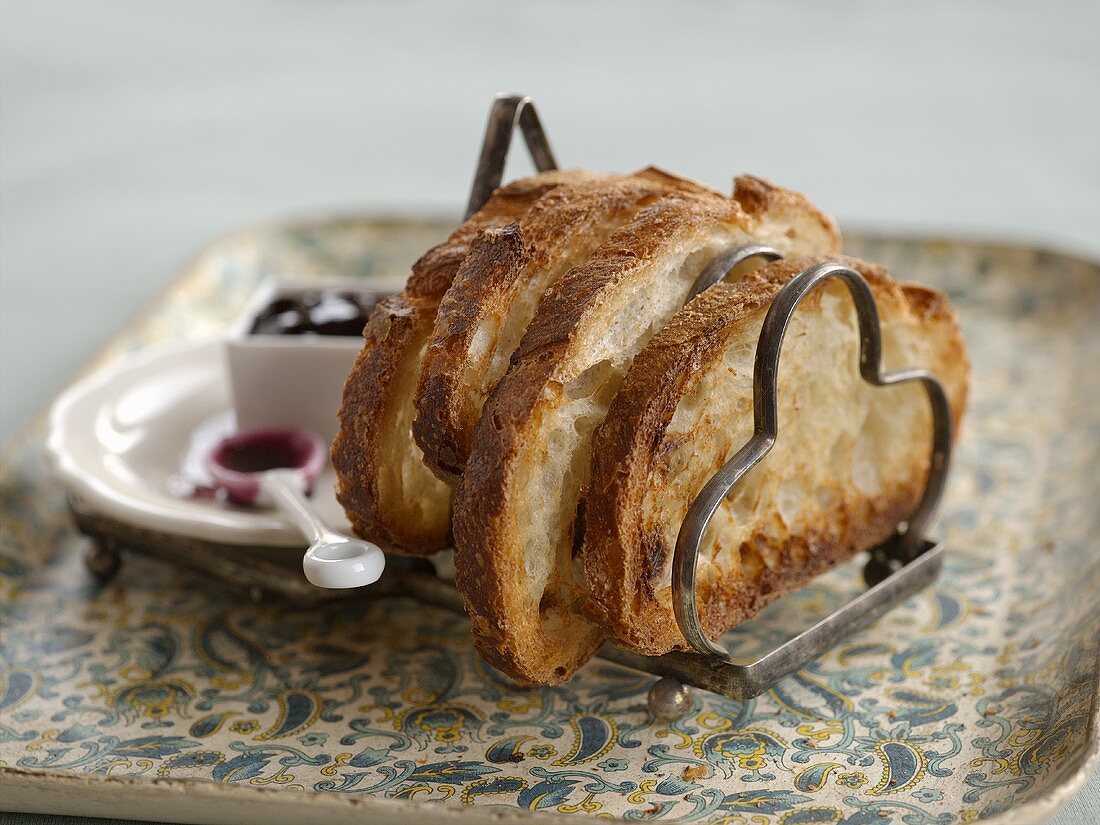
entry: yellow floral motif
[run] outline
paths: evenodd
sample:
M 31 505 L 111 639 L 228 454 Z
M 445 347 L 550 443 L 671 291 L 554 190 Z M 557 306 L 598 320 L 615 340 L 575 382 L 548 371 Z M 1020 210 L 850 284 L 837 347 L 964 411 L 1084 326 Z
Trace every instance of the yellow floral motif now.
M 132 664 L 124 667 L 119 671 L 119 675 L 125 682 L 136 683 L 143 682 L 149 679 L 153 674 L 146 668 Z
M 433 708 L 416 707 L 394 721 L 394 729 L 400 729 L 412 722 L 415 728 L 430 734 L 436 742 L 446 744 L 461 740 L 469 718 L 474 717 L 474 711 L 462 705 L 443 705 Z
M 734 740 L 723 742 L 717 747 L 717 754 L 724 758 L 732 760 L 737 766 L 750 770 L 758 770 L 764 768 L 767 763 L 764 757 L 766 750 L 766 740 L 753 734 L 759 734 L 784 746 L 789 745 L 786 739 L 771 731 L 763 728 L 749 727 L 738 732 L 743 735 Z M 715 735 L 711 734 L 696 741 L 693 750 L 696 756 L 705 760 L 704 746 L 708 738 Z M 747 739 L 754 743 L 751 750 L 738 749 L 743 747 Z
M 148 681 L 128 685 L 119 690 L 114 697 L 114 703 L 118 705 L 128 705 L 142 715 L 157 719 L 167 716 L 186 694 L 193 694 L 194 689 L 188 682 Z
M 822 742 L 834 735 L 843 734 L 843 723 L 839 720 L 825 720 L 822 725 L 807 724 L 803 724 L 796 727 L 797 733 L 816 742 Z
M 759 739 L 753 738 L 754 746 L 750 751 L 736 749 L 743 745 L 744 739 L 734 743 L 721 743 L 717 749 L 717 754 L 724 758 L 732 760 L 739 767 L 749 770 L 759 770 L 766 766 L 765 753 L 765 743 Z M 696 748 L 696 755 L 704 759 L 701 741 Z
M 761 747 L 758 752 L 748 755 L 737 755 L 736 760 L 740 767 L 754 771 L 763 769 L 767 763 L 763 756 L 763 748 Z
M 550 744 L 542 744 L 528 748 L 525 755 L 531 758 L 545 760 L 550 759 L 558 754 L 556 747 Z
M 680 731 L 675 730 L 668 728 L 657 730 L 655 735 L 659 738 L 664 738 L 668 736 L 676 736 L 681 740 L 673 747 L 678 750 L 689 749 L 693 747 L 694 741 L 690 735 Z
M 1019 644 L 1014 642 L 1009 642 L 1004 645 L 1001 653 L 997 655 L 996 662 L 1001 665 L 1010 665 L 1017 657 L 1019 653 Z M 1007 680 L 1002 680 L 1002 686 L 1009 686 L 1003 683 Z
M 154 761 L 147 759 L 140 759 L 132 761 L 128 759 L 114 759 L 109 762 L 105 774 L 110 775 L 118 769 L 126 769 L 126 774 L 131 775 L 135 773 L 142 774 L 149 772 L 154 767 Z
M 435 695 L 417 687 L 413 687 L 402 693 L 402 698 L 407 702 L 411 704 L 418 705 L 430 704 L 436 701 L 438 697 Z
M 76 685 L 77 689 L 92 688 L 95 690 L 94 696 L 98 698 L 106 698 L 110 696 L 110 690 L 108 686 L 98 681 L 92 681 L 90 682 L 81 682 Z
M 981 767 L 988 764 L 996 766 L 990 770 L 990 775 L 997 775 L 1012 770 L 1012 765 L 1007 759 L 995 757 L 981 757 L 970 760 L 970 767 Z
M 353 756 L 352 752 L 345 752 L 337 754 L 332 763 L 326 765 L 320 769 L 320 773 L 327 777 L 332 777 L 337 775 L 337 769 L 347 765 Z
M 575 813 L 583 811 L 587 813 L 593 813 L 602 809 L 602 804 L 594 800 L 594 793 L 589 792 L 585 798 L 575 805 L 567 804 L 562 804 L 557 806 L 557 810 L 562 813 Z
M 436 729 L 435 736 L 435 740 L 446 743 L 458 741 L 462 737 L 461 729 L 461 725 L 457 724 L 449 727 Z M 423 726 L 425 730 L 429 729 L 425 726 Z
M 410 799 L 414 798 L 417 794 L 425 794 L 429 796 L 433 793 L 433 788 L 424 784 L 418 784 L 413 786 L 401 789 L 401 798 Z M 462 801 L 466 804 L 471 804 L 472 799 L 468 801 L 464 793 Z
M 641 804 L 645 802 L 645 796 L 654 794 L 659 783 L 658 779 L 648 779 L 641 782 L 636 790 L 628 795 L 627 800 L 634 804 Z
M 985 695 L 984 683 L 986 679 L 985 675 L 975 672 L 970 674 L 970 686 L 968 690 L 968 695 L 976 697 L 981 697 Z
M 391 709 L 376 705 L 370 704 L 363 704 L 358 709 L 361 713 L 370 714 L 377 712 L 379 716 L 374 721 L 381 722 L 389 721 L 394 718 L 395 714 Z
M 253 719 L 247 720 L 239 720 L 231 723 L 230 728 L 232 732 L 243 734 L 254 732 L 260 728 L 260 721 Z
M 211 680 L 212 684 L 225 690 L 237 690 L 251 684 L 253 680 L 250 675 L 233 675 L 223 674 L 214 676 Z
M 849 773 L 838 773 L 835 778 L 836 784 L 839 786 L 854 788 L 860 788 L 868 782 L 866 775 L 860 772 L 851 772 Z
M 501 699 L 497 704 L 500 709 L 512 714 L 522 714 L 532 711 L 541 707 L 542 703 L 542 695 L 536 692 L 520 695 L 522 696 Z
M 732 722 L 728 717 L 711 712 L 702 713 L 698 718 L 698 723 L 700 727 L 711 731 L 720 732 L 724 731 L 732 727 Z
M 60 733 L 60 729 L 55 728 L 44 730 L 36 741 L 31 742 L 26 745 L 26 750 L 38 751 L 42 749 L 45 743 L 55 740 L 57 735 Z
M 1028 748 L 1034 744 L 1042 738 L 1043 732 L 1037 728 L 1026 729 L 1020 730 L 1011 735 L 1009 739 L 1010 744 L 1020 748 Z

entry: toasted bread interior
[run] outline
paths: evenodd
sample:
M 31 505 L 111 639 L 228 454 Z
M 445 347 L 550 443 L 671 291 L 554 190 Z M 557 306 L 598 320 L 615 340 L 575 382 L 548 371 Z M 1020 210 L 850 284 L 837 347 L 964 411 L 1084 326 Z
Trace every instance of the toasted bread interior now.
M 861 380 L 858 367 L 858 334 L 853 304 L 845 286 L 833 280 L 814 291 L 800 305 L 787 332 L 779 372 L 779 436 L 770 454 L 746 476 L 717 511 L 705 535 L 697 570 L 697 601 L 705 629 L 713 636 L 752 616 L 769 601 L 855 553 L 884 541 L 915 508 L 927 479 L 932 421 L 924 390 L 916 383 L 879 389 Z M 584 609 L 627 646 L 650 655 L 686 647 L 672 612 L 671 561 L 680 525 L 703 484 L 752 436 L 752 385 L 755 351 L 764 315 L 781 287 L 814 259 L 777 262 L 733 284 L 719 284 L 693 301 L 639 354 L 596 438 L 585 516 L 585 567 L 591 596 Z M 959 327 L 943 296 L 931 290 L 897 284 L 880 267 L 849 261 L 872 285 L 882 322 L 885 368 L 926 367 L 936 373 L 944 383 L 957 419 L 965 405 L 968 367 Z

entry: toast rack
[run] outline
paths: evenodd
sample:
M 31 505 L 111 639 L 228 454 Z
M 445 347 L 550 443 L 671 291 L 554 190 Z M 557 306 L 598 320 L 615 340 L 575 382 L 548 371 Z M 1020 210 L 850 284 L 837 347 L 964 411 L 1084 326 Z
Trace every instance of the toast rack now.
M 673 559 L 673 606 L 679 628 L 694 651 L 648 657 L 606 643 L 598 653 L 599 658 L 660 677 L 649 690 L 648 707 L 655 719 L 672 720 L 690 711 L 692 686 L 739 701 L 755 697 L 929 585 L 942 570 L 944 545 L 925 536 L 945 487 L 952 442 L 952 419 L 948 398 L 937 378 L 925 370 L 882 371 L 880 321 L 873 295 L 862 275 L 839 263 L 823 262 L 803 270 L 782 288 L 765 316 L 755 357 L 753 384 L 754 431 L 752 437 L 704 486 L 690 506 L 679 531 Z M 735 662 L 726 647 L 708 637 L 700 622 L 696 602 L 696 563 L 707 525 L 719 506 L 748 471 L 766 456 L 778 438 L 777 383 L 782 342 L 792 316 L 805 296 L 830 279 L 842 280 L 855 304 L 860 336 L 860 372 L 864 382 L 881 387 L 917 381 L 926 391 L 932 415 L 929 476 L 916 512 L 885 543 L 870 550 L 862 574 L 868 589 L 805 630 L 752 661 Z M 79 500 L 69 499 L 77 527 L 94 540 L 85 555 L 85 567 L 100 579 L 109 578 L 119 567 L 121 550 L 138 552 L 229 581 L 249 581 L 249 595 L 257 601 L 270 593 L 308 604 L 334 597 L 333 592 L 315 589 L 299 575 L 288 575 L 288 569 L 300 569 L 300 550 L 281 558 L 269 548 L 224 545 L 195 539 L 154 534 L 87 509 Z M 532 100 L 524 95 L 500 94 L 492 104 L 465 215 L 476 213 L 500 184 L 515 130 L 520 129 L 535 168 L 542 173 L 558 166 Z M 406 597 L 463 614 L 463 600 L 451 582 L 439 577 L 429 561 L 391 557 L 390 571 L 371 589 L 371 597 Z M 780 259 L 778 251 L 761 245 L 740 245 L 721 252 L 701 273 L 688 298 L 722 280 L 736 265 L 753 258 Z

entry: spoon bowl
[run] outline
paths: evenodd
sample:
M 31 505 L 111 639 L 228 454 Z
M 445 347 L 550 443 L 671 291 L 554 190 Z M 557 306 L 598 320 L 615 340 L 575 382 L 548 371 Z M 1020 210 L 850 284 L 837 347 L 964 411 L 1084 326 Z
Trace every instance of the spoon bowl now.
M 346 538 L 333 534 L 328 539 L 313 543 L 303 560 L 303 569 L 308 580 L 317 586 L 335 589 L 366 586 L 378 580 L 383 572 L 385 563 L 384 555 L 378 547 L 368 542 Z

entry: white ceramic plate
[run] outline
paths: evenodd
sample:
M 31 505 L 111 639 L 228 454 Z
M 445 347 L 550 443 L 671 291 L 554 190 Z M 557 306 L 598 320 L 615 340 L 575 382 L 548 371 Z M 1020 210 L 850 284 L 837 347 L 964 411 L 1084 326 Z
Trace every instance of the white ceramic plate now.
M 238 508 L 199 498 L 182 498 L 172 491 L 180 476 L 204 483 L 209 480 L 202 462 L 206 451 L 234 426 L 222 341 L 151 351 L 115 362 L 74 385 L 56 401 L 50 412 L 47 448 L 55 474 L 68 491 L 100 513 L 140 527 L 214 542 L 302 547 L 305 543 L 298 532 L 275 511 Z M 322 475 L 313 494 L 316 509 L 331 527 L 342 532 L 351 530 L 334 495 L 334 475 L 330 466 Z

